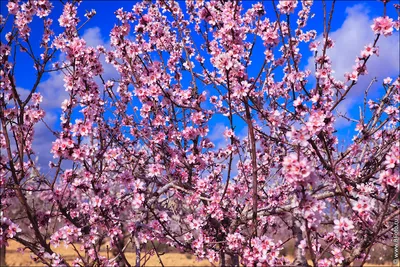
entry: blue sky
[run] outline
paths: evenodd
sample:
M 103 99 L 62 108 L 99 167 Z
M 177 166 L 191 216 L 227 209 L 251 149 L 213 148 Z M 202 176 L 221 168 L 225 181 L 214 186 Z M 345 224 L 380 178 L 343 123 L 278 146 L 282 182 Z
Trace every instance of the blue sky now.
M 336 45 L 329 53 L 333 60 L 333 66 L 339 78 L 343 78 L 344 72 L 350 71 L 356 57 L 364 46 L 373 42 L 374 35 L 370 27 L 373 18 L 383 15 L 383 4 L 379 1 L 337 1 L 333 18 L 331 33 Z M 380 58 L 372 58 L 369 67 L 370 74 L 362 77 L 344 104 L 339 107 L 342 112 L 358 118 L 358 107 L 362 100 L 362 92 L 375 75 L 380 81 L 374 85 L 371 91 L 371 98 L 381 95 L 383 91 L 380 80 L 388 76 L 395 77 L 399 72 L 399 52 L 397 48 L 399 44 L 399 36 L 397 31 L 393 36 L 385 38 L 382 36 L 378 44 L 380 48 Z M 112 28 L 117 22 L 114 13 L 118 8 L 122 7 L 126 10 L 131 10 L 134 1 L 84 1 L 79 8 L 79 17 L 83 20 L 85 11 L 95 9 L 97 13 L 92 20 L 88 22 L 80 32 L 89 45 L 102 45 L 107 46 L 109 42 L 109 34 Z M 39 90 L 44 96 L 44 104 L 47 114 L 45 118 L 47 123 L 55 128 L 59 125 L 60 104 L 66 96 L 63 85 L 62 75 L 58 73 L 52 73 L 45 76 Z M 16 73 L 17 86 L 23 91 L 32 87 L 35 77 L 32 61 L 24 55 L 19 52 Z M 52 158 L 49 154 L 53 137 L 44 125 L 37 125 L 36 130 L 37 138 L 35 144 L 43 161 L 47 163 Z M 320 34 L 323 30 L 323 23 L 322 2 L 317 0 L 313 7 L 316 16 L 309 21 L 306 30 L 315 29 Z M 356 126 L 344 120 L 338 120 L 337 125 L 339 139 L 350 140 L 354 133 L 352 129 Z M 215 125 L 211 127 L 210 136 L 214 138 L 214 142 L 222 144 L 226 142 L 221 137 L 221 131 L 227 123 L 226 118 L 224 122 L 214 121 Z M 31 43 L 36 44 L 40 40 L 43 26 L 36 18 L 32 24 Z M 62 5 L 57 1 L 53 1 L 54 9 L 51 16 L 56 27 L 56 34 L 60 32 L 57 19 L 62 12 Z M 303 51 L 302 69 L 313 66 L 311 55 L 308 49 Z M 265 1 L 267 16 L 273 19 L 275 15 L 270 1 Z M 392 5 L 395 1 L 389 3 L 388 15 L 393 18 L 397 17 Z M 105 66 L 106 76 L 112 77 L 115 73 L 111 66 Z M 1 14 L 5 15 L 7 1 L 1 1 Z M 244 1 L 245 10 L 252 5 L 256 1 Z M 1 37 L 2 42 L 4 42 L 4 34 L 9 30 L 5 30 Z M 244 123 L 238 123 L 238 128 L 243 127 Z M 331 1 L 326 1 L 330 10 Z M 257 66 L 257 59 L 253 63 Z M 179 3 L 184 5 L 183 0 Z

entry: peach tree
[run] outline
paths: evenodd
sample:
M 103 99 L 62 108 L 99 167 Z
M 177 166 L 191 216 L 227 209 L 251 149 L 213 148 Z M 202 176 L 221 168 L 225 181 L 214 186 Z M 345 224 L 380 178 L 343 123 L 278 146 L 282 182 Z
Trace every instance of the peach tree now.
M 116 23 L 109 34 L 109 46 L 90 46 L 82 35 L 82 27 L 97 14 L 93 9 L 80 17 L 81 1 L 62 1 L 62 15 L 54 15 L 52 2 L 48 0 L 8 1 L 8 14 L 1 16 L 0 93 L 0 175 L 1 216 L 0 246 L 13 239 L 31 253 L 34 260 L 49 266 L 140 266 L 153 254 L 162 263 L 160 244 L 165 244 L 219 265 L 308 266 L 307 259 L 314 266 L 348 266 L 355 261 L 366 263 L 374 245 L 390 242 L 395 219 L 399 217 L 399 123 L 400 77 L 390 77 L 373 81 L 360 92 L 360 112 L 351 116 L 340 113 L 340 109 L 367 73 L 370 59 L 379 55 L 379 41 L 396 33 L 400 23 L 388 15 L 388 10 L 400 7 L 382 0 L 382 15 L 365 27 L 375 35 L 354 58 L 353 70 L 342 77 L 335 76 L 330 51 L 336 43 L 330 34 L 336 4 L 333 0 L 318 7 L 310 0 L 294 0 L 253 3 L 234 1 L 146 1 L 135 3 L 131 10 L 115 10 Z M 48 166 L 42 166 L 35 149 L 36 128 L 46 123 L 45 96 L 39 88 L 44 79 L 52 72 L 62 73 L 64 88 L 59 88 L 66 96 L 59 108 L 59 126 L 47 129 L 53 136 L 51 152 L 53 157 Z M 22 90 L 16 72 L 20 63 L 35 70 L 31 88 Z M 53 248 L 66 243 L 76 256 L 73 262 L 56 253 Z M 339 119 L 350 119 L 353 135 L 344 137 L 336 125 Z M 315 13 L 322 15 L 323 32 L 310 29 L 308 24 Z M 43 24 L 41 39 L 32 38 L 32 21 Z M 288 243 L 294 245 L 294 261 L 281 252 Z M 114 249 L 111 256 L 103 254 L 105 243 Z M 137 261 L 131 262 L 126 255 L 133 249 Z M 223 142 L 215 142 L 212 137 L 216 129 Z M 380 91 L 380 96 L 370 97 L 370 88 Z M 111 66 L 113 75 L 104 75 Z

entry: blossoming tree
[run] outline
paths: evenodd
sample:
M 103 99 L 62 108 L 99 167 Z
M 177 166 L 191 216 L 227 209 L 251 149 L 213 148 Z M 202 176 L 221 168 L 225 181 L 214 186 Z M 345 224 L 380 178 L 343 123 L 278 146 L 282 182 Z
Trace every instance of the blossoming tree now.
M 397 106 L 400 99 L 400 78 L 394 77 L 379 81 L 380 98 L 370 99 L 366 88 L 353 139 L 344 144 L 336 132 L 336 121 L 341 115 L 337 110 L 368 69 L 369 58 L 378 56 L 378 42 L 399 29 L 399 22 L 387 17 L 388 0 L 382 3 L 384 13 L 369 26 L 376 36 L 355 58 L 353 71 L 342 77 L 334 77 L 329 51 L 335 43 L 330 34 L 335 2 L 323 3 L 323 9 L 314 10 L 313 1 L 272 1 L 267 4 L 255 3 L 246 9 L 239 1 L 145 1 L 134 4 L 132 11 L 116 10 L 115 15 L 118 22 L 110 33 L 110 47 L 90 47 L 80 35 L 80 28 L 86 23 L 77 17 L 80 1 L 63 2 L 63 14 L 58 18 L 52 17 L 52 3 L 48 0 L 22 2 L 10 1 L 7 6 L 9 15 L 1 17 L 2 38 L 0 60 L 1 93 L 0 97 L 1 145 L 0 174 L 1 213 L 0 246 L 13 238 L 34 255 L 34 259 L 49 266 L 141 266 L 150 252 L 159 256 L 158 244 L 166 244 L 224 266 L 237 264 L 272 266 L 293 264 L 307 267 L 307 259 L 314 266 L 348 266 L 355 261 L 366 262 L 374 245 L 390 240 L 394 220 L 400 213 L 395 201 L 399 196 L 399 120 Z M 35 125 L 42 124 L 46 112 L 41 105 L 43 98 L 38 86 L 49 72 L 62 72 L 68 96 L 62 104 L 59 128 L 52 129 L 56 138 L 51 149 L 54 159 L 46 171 L 35 159 Z M 18 53 L 26 54 L 33 62 L 37 77 L 23 98 L 15 74 Z M 316 30 L 305 30 L 312 12 L 324 12 L 324 29 L 319 40 Z M 214 122 L 226 122 L 225 143 L 218 146 L 209 138 Z M 45 30 L 38 46 L 30 37 L 32 20 L 42 21 Z M 69 263 L 53 249 L 64 242 L 76 252 L 76 259 Z M 306 47 L 314 53 L 314 68 L 306 69 L 300 47 Z M 295 242 L 295 259 L 292 263 L 280 252 L 291 239 Z M 112 65 L 118 74 L 110 79 L 104 79 L 104 64 Z M 114 248 L 112 257 L 99 253 L 105 242 Z M 125 253 L 133 247 L 136 253 L 136 262 L 129 262 Z M 58 24 L 63 31 L 56 34 L 52 24 Z M 96 14 L 94 10 L 85 14 L 88 20 Z M 17 215 L 11 212 L 17 206 L 20 210 Z M 276 235 L 283 230 L 287 236 Z

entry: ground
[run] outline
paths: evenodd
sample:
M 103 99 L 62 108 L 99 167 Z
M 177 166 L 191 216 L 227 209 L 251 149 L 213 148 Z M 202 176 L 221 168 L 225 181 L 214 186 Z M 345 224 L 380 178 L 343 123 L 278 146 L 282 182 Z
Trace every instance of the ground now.
M 7 247 L 6 258 L 6 264 L 9 266 L 42 266 L 44 264 L 36 263 L 32 260 L 28 251 L 26 251 L 23 253 L 17 251 L 18 247 L 23 247 L 18 243 L 14 241 L 9 241 L 9 247 Z M 197 261 L 193 255 L 176 253 L 168 253 L 161 256 L 164 266 L 212 266 L 207 260 Z M 58 253 L 64 256 L 70 263 L 74 260 L 76 254 L 71 249 L 67 248 L 63 245 L 58 246 L 60 247 L 53 249 Z M 161 266 L 158 260 L 157 256 L 153 255 L 150 259 L 145 266 Z M 129 262 L 134 263 L 136 258 L 134 253 L 127 253 L 127 258 Z M 106 252 L 100 254 L 103 254 L 106 256 Z
M 14 241 L 9 241 L 9 247 L 7 247 L 6 262 L 8 266 L 42 266 L 44 264 L 36 263 L 32 260 L 28 251 L 22 253 L 17 251 L 18 247 L 23 247 L 18 243 Z M 164 266 L 212 266 L 207 260 L 197 261 L 195 256 L 189 254 L 173 253 L 168 253 L 161 256 Z M 75 253 L 69 248 L 62 245 L 57 248 L 53 249 L 58 253 L 64 256 L 68 262 L 72 262 L 75 258 Z M 150 259 L 145 266 L 161 266 L 156 255 L 153 255 Z M 383 265 L 369 264 L 365 264 L 366 267 L 370 266 L 371 267 L 375 266 L 384 267 L 395 267 L 392 263 L 387 262 Z M 127 258 L 130 263 L 134 263 L 136 258 L 134 253 L 127 253 Z M 102 255 L 106 256 L 106 252 L 101 252 Z

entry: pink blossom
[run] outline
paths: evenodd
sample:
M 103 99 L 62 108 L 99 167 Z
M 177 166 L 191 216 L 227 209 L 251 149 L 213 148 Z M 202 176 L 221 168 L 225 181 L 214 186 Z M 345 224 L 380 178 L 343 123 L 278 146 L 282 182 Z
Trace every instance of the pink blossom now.
M 63 13 L 58 20 L 61 27 L 73 27 L 77 25 L 78 21 L 77 17 L 76 19 L 77 11 L 77 7 L 69 3 L 65 3 Z
M 310 51 L 314 51 L 314 52 L 318 50 L 318 45 L 319 47 L 320 42 L 311 42 L 309 46 L 310 50 Z
M 389 115 L 394 115 L 398 113 L 398 109 L 396 107 L 392 106 L 389 106 L 383 111 Z
M 353 210 L 357 212 L 363 216 L 367 216 L 368 218 L 369 213 L 374 207 L 374 201 L 366 197 L 360 196 L 358 201 L 354 204 L 353 209 Z
M 306 123 L 307 130 L 308 130 L 310 134 L 317 134 L 325 125 L 326 127 L 325 120 L 326 116 L 324 113 L 320 112 L 314 112 L 316 113 L 312 113 L 309 119 Z
M 161 175 L 162 167 L 158 164 L 151 164 L 148 169 L 148 175 L 151 177 L 157 176 Z
M 233 234 L 228 234 L 227 238 L 227 242 L 230 249 L 235 250 L 239 250 L 237 249 L 241 248 L 242 244 L 245 240 L 245 238 L 239 233 L 235 233 Z
M 278 237 L 283 232 L 296 245 L 294 251 L 299 261 L 306 260 L 313 250 L 320 266 L 342 265 L 345 257 L 352 255 L 362 260 L 368 249 L 378 243 L 387 243 L 389 237 L 385 233 L 371 238 L 365 232 L 371 225 L 377 233 L 385 232 L 396 209 L 393 196 L 398 195 L 400 153 L 395 141 L 400 137 L 397 127 L 400 78 L 383 80 L 383 92 L 366 94 L 366 88 L 355 85 L 360 76 L 377 70 L 371 66 L 371 56 L 378 55 L 379 38 L 372 39 L 357 54 L 354 66 L 343 81 L 336 77 L 334 67 L 339 60 L 329 50 L 336 44 L 331 31 L 326 37 L 309 27 L 314 10 L 311 1 L 278 1 L 279 20 L 260 3 L 252 5 L 233 1 L 138 1 L 131 10 L 118 9 L 115 13 L 117 21 L 110 31 L 110 45 L 94 46 L 86 22 L 96 14 L 94 10 L 84 12 L 79 1 L 66 2 L 60 17 L 52 12 L 50 0 L 20 1 L 11 1 L 7 5 L 10 18 L 4 44 L 0 45 L 1 128 L 0 147 L 6 154 L 0 157 L 1 210 L 0 245 L 19 235 L 31 237 L 24 244 L 43 265 L 62 265 L 67 262 L 52 249 L 62 242 L 75 245 L 81 256 L 75 263 L 81 265 L 118 266 L 126 250 L 116 257 L 105 257 L 97 243 L 107 239 L 114 248 L 130 248 L 128 242 L 137 241 L 145 249 L 150 242 L 172 246 L 181 251 L 191 251 L 200 259 L 219 260 L 222 253 L 238 255 L 243 266 L 276 266 L 288 264 L 289 258 L 279 254 L 286 245 Z M 355 122 L 356 136 L 346 139 L 344 126 L 339 120 L 346 102 L 358 89 L 369 96 L 369 110 L 343 115 Z M 386 17 L 376 18 L 372 28 L 377 34 L 390 35 L 399 24 Z M 29 77 L 18 75 L 21 57 L 46 84 L 29 83 Z M 42 36 L 33 35 L 27 44 L 32 24 L 44 25 Z M 47 166 L 46 142 L 51 142 L 53 158 Z M 60 96 L 63 100 L 60 110 L 53 106 Z M 49 92 L 47 86 L 54 86 L 62 91 Z M 39 246 L 49 237 L 51 246 Z M 229 126 L 220 131 L 213 123 Z M 315 54 L 310 63 L 308 47 Z M 22 89 L 25 82 L 35 87 Z M 10 218 L 18 218 L 18 227 Z M 257 217 L 252 216 L 257 205 Z M 364 101 L 361 96 L 354 104 Z M 65 90 L 58 85 L 60 79 Z
M 342 250 L 339 248 L 336 247 L 332 249 L 331 252 L 334 258 L 333 257 L 333 261 L 335 262 L 335 264 L 339 265 L 343 262 L 344 258 L 342 254 Z
M 297 7 L 298 1 L 296 0 L 280 0 L 278 5 L 277 6 L 281 13 L 284 14 L 288 14 L 293 13 L 296 7 Z
M 371 26 L 371 27 L 375 34 L 383 34 L 385 37 L 388 36 L 392 35 L 393 29 L 393 19 L 390 18 L 386 16 L 384 17 L 379 17 L 374 19 L 374 23 Z
M 393 146 L 389 153 L 385 156 L 385 159 L 384 164 L 385 164 L 387 169 L 394 168 L 398 165 L 400 164 L 400 148 L 397 146 Z
M 332 266 L 332 262 L 328 259 L 320 259 L 318 262 L 318 266 L 323 267 L 328 267 Z
M 298 144 L 304 147 L 308 145 L 308 141 L 310 138 L 311 137 L 305 127 L 299 130 L 296 130 L 293 126 L 291 130 L 291 131 L 286 134 L 288 138 L 292 140 L 295 144 Z
M 35 105 L 37 105 L 41 103 L 43 99 L 42 95 L 39 93 L 35 93 L 32 95 L 32 99 Z
M 93 201 L 92 206 L 95 207 L 100 207 L 102 203 L 102 199 L 100 197 L 96 196 L 92 199 Z
M 356 82 L 357 82 L 358 78 L 358 72 L 356 71 L 354 71 L 348 74 L 347 75 L 348 80 L 350 80 Z
M 12 238 L 16 235 L 22 231 L 20 227 L 16 224 L 14 223 L 10 223 L 6 232 L 7 232 L 7 238 Z
M 361 58 L 366 58 L 373 55 L 376 51 L 376 47 L 375 49 L 370 43 L 369 45 L 365 46 L 361 53 Z
M 338 220 L 334 220 L 334 225 L 335 223 L 334 229 L 335 233 L 340 234 L 346 233 L 347 232 L 353 229 L 354 229 L 354 225 L 352 221 L 347 218 L 343 217 Z
M 19 9 L 19 7 L 18 3 L 11 1 L 9 1 L 7 5 L 8 11 L 11 14 L 16 15 Z
M 282 171 L 286 178 L 289 183 L 295 185 L 299 183 L 303 183 L 306 182 L 310 175 L 313 169 L 312 164 L 309 162 L 304 158 L 303 158 L 299 160 L 297 155 L 295 154 L 290 154 L 283 159 L 283 164 L 282 162 L 283 167 Z
M 197 113 L 193 113 L 191 116 L 191 120 L 196 124 L 200 124 L 204 121 L 204 117 L 203 113 L 199 112 L 195 112 Z
M 232 129 L 228 129 L 228 128 L 224 131 L 223 136 L 227 139 L 228 139 L 234 136 L 234 133 Z
M 386 187 L 389 186 L 395 187 L 396 188 L 400 182 L 400 175 L 398 171 L 399 170 L 387 169 L 389 170 L 382 171 L 379 177 L 379 180 L 382 185 Z
M 391 83 L 392 82 L 392 78 L 388 77 L 386 77 L 383 81 L 384 84 L 387 85 Z

